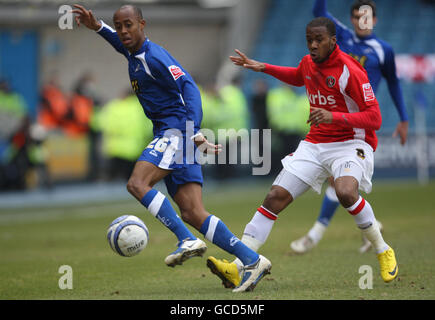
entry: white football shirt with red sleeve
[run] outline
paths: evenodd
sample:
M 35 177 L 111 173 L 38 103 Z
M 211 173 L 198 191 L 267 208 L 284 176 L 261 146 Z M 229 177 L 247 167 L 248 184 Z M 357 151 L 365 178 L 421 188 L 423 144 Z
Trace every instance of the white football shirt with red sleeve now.
M 334 121 L 330 124 L 321 124 L 317 126 L 312 126 L 305 140 L 312 143 L 324 143 L 337 142 L 357 139 L 366 141 L 375 151 L 378 143 L 375 131 L 380 128 L 382 120 L 379 105 L 371 86 L 366 72 L 356 60 L 342 51 L 338 45 L 326 61 L 319 64 L 314 63 L 309 55 L 304 57 L 297 68 L 274 66 L 267 63 L 264 72 L 273 76 L 282 81 L 295 86 L 305 86 L 307 94 L 311 107 L 322 108 L 332 112 Z

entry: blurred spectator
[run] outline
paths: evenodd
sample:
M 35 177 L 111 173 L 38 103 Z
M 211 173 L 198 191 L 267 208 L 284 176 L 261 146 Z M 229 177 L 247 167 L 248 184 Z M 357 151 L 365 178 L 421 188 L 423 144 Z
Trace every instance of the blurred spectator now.
M 36 177 L 36 181 L 35 185 L 49 189 L 52 187 L 52 183 L 50 175 L 47 166 L 47 152 L 44 143 L 46 139 L 47 135 L 47 130 L 43 126 L 38 123 L 33 123 L 29 128 L 29 140 L 28 155 L 31 165 L 35 170 Z
M 37 116 L 38 122 L 43 128 L 36 127 L 32 132 L 41 133 L 41 129 L 45 129 L 49 131 L 47 136 L 50 136 L 50 131 L 56 130 L 61 132 L 66 135 L 65 139 L 78 138 L 85 138 L 88 146 L 87 159 L 88 166 L 86 180 L 93 181 L 97 179 L 99 175 L 99 145 L 100 133 L 95 130 L 92 126 L 92 119 L 94 115 L 98 110 L 100 101 L 95 92 L 94 88 L 95 78 L 92 72 L 86 71 L 78 79 L 70 96 L 61 90 L 56 72 L 51 77 L 41 92 L 41 100 Z M 33 154 L 39 155 L 40 160 L 43 155 L 43 141 L 37 141 L 37 144 L 42 148 Z M 39 138 L 43 136 L 46 138 L 47 134 L 45 132 L 43 135 L 39 134 Z M 48 170 L 39 168 L 38 171 L 43 172 Z
M 87 134 L 89 141 L 89 148 L 88 161 L 89 165 L 88 174 L 86 178 L 89 181 L 93 181 L 97 180 L 100 174 L 100 161 L 99 146 L 101 142 L 101 134 L 93 124 L 93 119 L 101 107 L 101 100 L 96 93 L 95 86 L 96 79 L 92 72 L 85 72 L 77 81 L 71 101 L 72 120 L 73 120 L 75 131 L 79 134 Z
M 237 132 L 241 129 L 250 129 L 250 115 L 248 108 L 247 100 L 240 86 L 240 78 L 234 78 L 232 82 L 222 87 L 218 92 L 221 103 L 219 110 L 216 117 L 218 128 L 228 130 L 235 129 L 231 131 L 227 131 L 228 134 L 226 143 L 223 150 L 225 154 L 226 158 L 225 164 L 218 164 L 216 167 L 217 173 L 217 177 L 221 179 L 234 178 L 244 176 L 243 167 L 238 165 L 239 161 L 235 164 L 230 164 L 230 158 L 238 157 L 235 159 L 240 159 L 240 155 L 244 152 L 249 152 L 249 150 L 241 150 L 243 146 L 237 136 Z M 237 145 L 237 155 L 230 154 L 231 150 L 229 147 L 235 144 Z
M 212 137 L 207 136 L 208 140 L 214 143 L 217 143 L 218 135 L 218 130 L 220 126 L 219 121 L 221 109 L 221 101 L 220 99 L 214 83 L 206 83 L 198 86 L 201 95 L 203 116 L 201 126 L 202 132 L 207 135 L 207 130 L 213 131 L 214 137 L 214 141 Z M 217 170 L 216 165 L 212 164 L 207 164 L 202 166 L 204 176 L 212 177 L 217 179 Z M 217 156 L 213 155 L 207 155 L 210 161 L 214 158 L 216 163 Z
M 0 190 L 22 189 L 26 189 L 26 174 L 30 164 L 28 156 L 27 148 L 29 144 L 29 138 L 28 133 L 29 123 L 28 110 L 23 98 L 18 94 L 12 91 L 7 81 L 1 79 L 0 84 Z
M 137 159 L 153 137 L 151 121 L 143 116 L 143 110 L 136 96 L 131 94 L 131 89 L 122 98 L 113 100 L 104 106 L 98 116 L 98 126 L 102 132 L 103 154 L 108 160 L 108 176 L 109 180 L 119 179 L 128 180 Z
M 69 103 L 69 107 L 67 115 L 65 116 L 64 123 L 65 131 L 68 135 L 75 136 L 85 135 L 89 133 L 89 125 L 93 110 L 95 96 L 92 87 L 93 83 L 95 79 L 91 73 L 86 72 L 78 79 Z
M 260 129 L 258 149 L 259 147 L 259 155 L 264 156 L 263 134 L 265 129 L 270 129 L 269 123 L 266 110 L 266 104 L 269 87 L 266 81 L 262 79 L 259 79 L 254 82 L 254 85 L 251 103 L 252 107 L 253 129 Z
M 253 125 L 254 128 L 262 130 L 270 128 L 266 112 L 266 102 L 269 88 L 267 82 L 262 79 L 257 79 L 254 84 L 254 88 L 252 98 Z
M 224 86 L 218 91 L 222 104 L 219 114 L 219 118 L 220 128 L 229 129 L 234 129 L 237 131 L 244 128 L 249 129 L 250 125 L 250 115 L 248 111 L 247 101 L 245 96 L 240 86 L 240 78 L 234 78 L 232 83 Z
M 277 173 L 281 168 L 281 159 L 286 155 L 296 150 L 299 143 L 305 136 L 309 129 L 307 122 L 310 108 L 308 100 L 305 95 L 299 96 L 288 85 L 281 85 L 272 89 L 268 92 L 266 100 L 267 116 L 270 127 L 272 130 L 272 172 Z
M 60 88 L 58 79 L 57 74 L 52 74 L 50 79 L 45 86 L 41 89 L 41 99 L 37 116 L 38 122 L 46 128 L 49 129 L 53 129 L 62 128 L 65 118 L 68 112 L 68 100 L 66 96 Z
M 201 97 L 202 103 L 203 117 L 201 125 L 202 128 L 211 130 L 215 135 L 216 140 L 217 136 L 219 127 L 219 122 L 220 114 L 219 116 L 221 106 L 221 102 L 214 84 L 206 84 L 203 86 L 199 86 Z

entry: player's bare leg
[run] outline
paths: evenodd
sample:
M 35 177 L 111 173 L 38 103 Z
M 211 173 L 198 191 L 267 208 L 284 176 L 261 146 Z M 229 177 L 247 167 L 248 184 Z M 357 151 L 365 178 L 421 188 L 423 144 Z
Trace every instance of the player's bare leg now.
M 340 204 L 336 194 L 333 176 L 328 179 L 328 184 L 322 204 L 321 211 L 317 220 L 307 234 L 291 242 L 290 247 L 295 253 L 302 254 L 307 253 L 317 246 L 327 229 L 331 220 Z M 368 252 L 372 247 L 371 242 L 362 234 L 362 243 L 359 249 L 360 253 Z M 380 221 L 376 221 L 379 225 L 379 229 L 383 232 L 383 226 Z
M 323 199 L 319 216 L 310 230 L 303 236 L 291 242 L 290 246 L 294 253 L 303 254 L 311 250 L 319 243 L 328 227 L 329 223 L 333 216 L 339 205 L 339 201 L 336 195 L 334 184 L 334 180 L 331 176 L 328 180 L 328 185 L 326 189 L 325 195 Z
M 289 205 L 293 202 L 293 196 L 285 189 L 280 186 L 276 185 L 272 186 L 263 203 L 263 207 L 264 207 L 273 212 L 277 215 L 285 209 Z
M 127 190 L 148 209 L 150 213 L 165 225 L 171 231 L 175 234 L 178 240 L 178 249 L 165 258 L 165 263 L 171 267 L 182 264 L 186 260 L 194 256 L 202 256 L 206 249 L 205 243 L 201 240 L 196 238 L 185 225 L 178 216 L 168 199 L 160 192 L 152 188 L 156 183 L 168 175 L 171 171 L 162 169 L 146 161 L 138 161 L 134 168 L 131 176 L 127 184 Z
M 179 207 L 181 216 L 184 221 L 192 226 L 199 231 L 204 222 L 210 214 L 205 210 L 202 199 L 202 186 L 197 183 L 187 183 L 179 187 L 174 197 L 174 200 Z
M 339 200 L 343 207 L 348 208 L 355 204 L 359 197 L 358 186 L 358 181 L 354 177 L 348 176 L 338 178 L 335 182 L 335 188 L 337 196 Z
M 165 170 L 158 167 L 151 163 L 144 161 L 138 161 L 135 165 L 132 173 L 127 184 L 127 188 L 128 192 L 132 195 L 139 201 L 153 188 L 156 183 L 160 181 L 172 171 L 168 170 Z

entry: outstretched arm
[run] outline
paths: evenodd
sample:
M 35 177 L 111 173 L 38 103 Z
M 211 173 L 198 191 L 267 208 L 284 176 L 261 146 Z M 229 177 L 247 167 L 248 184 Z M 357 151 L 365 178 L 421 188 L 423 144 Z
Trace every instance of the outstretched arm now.
M 263 72 L 266 68 L 266 67 L 265 63 L 259 62 L 255 60 L 248 58 L 245 54 L 240 51 L 236 49 L 235 52 L 240 56 L 230 56 L 230 59 L 235 65 L 244 67 L 244 68 L 252 70 L 256 72 Z
M 245 54 L 240 51 L 236 49 L 235 52 L 240 56 L 230 56 L 231 61 L 236 65 L 258 72 L 263 72 L 272 76 L 288 84 L 295 86 L 301 86 L 304 84 L 303 79 L 300 72 L 300 68 L 284 67 L 271 65 L 266 63 L 261 62 L 248 58 Z
M 80 28 L 81 23 L 88 28 L 95 31 L 99 34 L 114 47 L 114 49 L 125 56 L 127 56 L 128 52 L 122 44 L 116 32 L 112 28 L 105 24 L 102 20 L 98 21 L 93 14 L 92 10 L 88 10 L 84 7 L 75 3 L 74 7 L 76 8 L 71 12 L 78 14 L 75 18 L 77 24 Z
M 406 143 L 408 134 L 408 127 L 409 127 L 407 110 L 406 110 L 402 92 L 399 80 L 397 76 L 395 62 L 395 58 L 394 53 L 392 48 L 387 47 L 385 50 L 385 62 L 381 69 L 384 77 L 386 78 L 390 94 L 398 112 L 400 120 L 393 134 L 393 138 L 394 137 L 400 136 L 400 142 L 403 146 Z
M 326 0 L 315 0 L 314 5 L 312 11 L 314 16 L 317 17 L 326 17 L 332 20 L 336 26 L 337 38 L 340 39 L 346 34 L 349 35 L 351 32 L 345 25 L 336 18 L 329 12 L 327 11 L 327 7 Z
M 312 11 L 314 16 L 317 17 L 326 17 L 330 18 L 330 14 L 327 11 L 326 4 L 326 0 L 315 0 Z

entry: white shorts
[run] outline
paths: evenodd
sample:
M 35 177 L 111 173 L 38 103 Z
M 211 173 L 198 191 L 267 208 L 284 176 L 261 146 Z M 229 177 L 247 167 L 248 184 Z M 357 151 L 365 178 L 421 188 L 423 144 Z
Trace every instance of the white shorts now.
M 272 185 L 275 186 L 279 186 L 283 188 L 289 192 L 294 200 L 304 193 L 310 189 L 310 186 L 293 174 L 284 169 L 283 168 L 276 178 Z
M 334 180 L 340 177 L 347 176 L 353 176 L 359 183 L 359 189 L 366 193 L 370 193 L 372 188 L 371 180 L 373 175 L 374 167 L 374 161 L 373 150 L 371 146 L 362 140 L 348 140 L 350 141 L 317 144 L 301 141 L 296 151 L 292 154 L 282 159 L 283 168 L 304 182 L 314 190 L 320 194 L 323 183 L 329 176 L 333 176 Z M 284 181 L 277 185 L 286 184 Z

